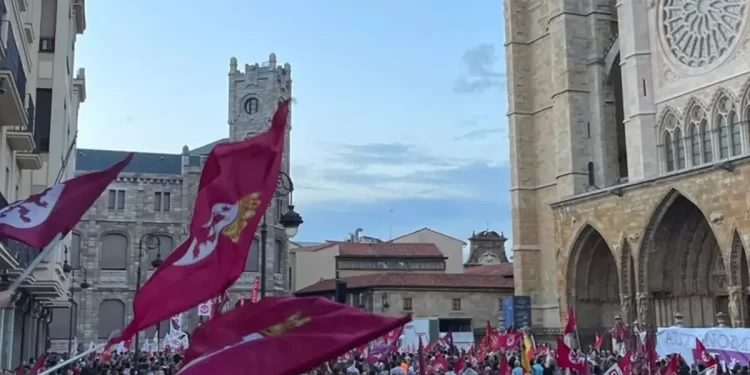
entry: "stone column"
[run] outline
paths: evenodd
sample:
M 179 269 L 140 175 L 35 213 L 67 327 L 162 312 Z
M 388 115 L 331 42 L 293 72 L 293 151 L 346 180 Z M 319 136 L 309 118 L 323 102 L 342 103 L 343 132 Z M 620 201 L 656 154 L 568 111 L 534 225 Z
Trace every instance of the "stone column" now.
M 8 369 L 12 368 L 11 364 L 12 362 L 14 334 L 15 312 L 15 308 L 11 307 L 3 310 L 2 350 L 0 354 L 0 363 L 2 367 Z
M 633 310 L 633 304 L 632 297 L 627 294 L 620 294 L 621 306 L 621 315 L 622 319 L 626 322 L 630 322 L 635 318 Z
M 743 297 L 743 290 L 742 286 L 732 285 L 727 287 L 729 298 L 729 314 L 732 327 L 738 328 L 746 326 L 748 322 L 745 321 L 745 313 L 747 306 L 745 306 L 745 300 Z
M 642 292 L 637 294 L 637 319 L 640 324 L 644 330 L 650 330 L 652 322 L 651 316 L 651 295 L 648 293 L 644 293 Z

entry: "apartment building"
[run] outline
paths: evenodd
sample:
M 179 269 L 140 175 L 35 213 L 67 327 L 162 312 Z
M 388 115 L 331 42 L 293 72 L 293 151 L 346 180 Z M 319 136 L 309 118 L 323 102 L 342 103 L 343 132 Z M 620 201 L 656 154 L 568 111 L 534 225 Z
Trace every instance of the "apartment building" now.
M 17 199 L 23 199 L 56 183 L 73 177 L 75 173 L 75 145 L 78 110 L 86 95 L 84 70 L 74 70 L 75 43 L 77 36 L 83 33 L 86 27 L 84 0 L 0 0 L 0 208 Z M 34 271 L 33 277 L 25 282 L 15 305 L 0 311 L 0 368 L 12 368 L 32 357 L 36 357 L 47 348 L 48 327 L 55 307 L 68 307 L 69 283 L 70 279 L 62 269 L 70 237 Z M 33 258 L 37 250 L 8 239 L 0 239 L 0 288 L 7 286 Z

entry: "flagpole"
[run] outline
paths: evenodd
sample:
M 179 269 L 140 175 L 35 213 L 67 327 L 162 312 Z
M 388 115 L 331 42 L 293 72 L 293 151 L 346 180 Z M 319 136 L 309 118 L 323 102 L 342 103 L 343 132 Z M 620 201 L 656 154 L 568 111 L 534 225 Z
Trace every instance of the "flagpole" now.
M 38 373 L 38 375 L 44 375 L 49 374 L 78 360 L 92 353 L 104 348 L 108 345 L 110 340 L 117 335 L 119 335 L 119 331 L 113 331 L 109 336 L 107 340 L 104 344 L 101 344 L 87 350 L 56 365 L 52 367 L 48 368 L 43 371 Z
M 14 294 L 15 292 L 28 277 L 33 273 L 36 268 L 51 252 L 61 241 L 63 237 L 61 234 L 58 234 L 24 270 L 12 283 L 7 290 Z

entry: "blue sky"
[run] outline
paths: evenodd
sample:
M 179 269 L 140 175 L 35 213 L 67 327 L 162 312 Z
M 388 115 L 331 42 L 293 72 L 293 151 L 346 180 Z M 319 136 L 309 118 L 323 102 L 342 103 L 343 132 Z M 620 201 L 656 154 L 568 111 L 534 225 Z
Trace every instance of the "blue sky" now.
M 195 148 L 227 135 L 227 77 L 230 56 L 236 56 L 241 64 L 267 61 L 270 52 L 275 52 L 280 63 L 292 64 L 294 107 L 292 141 L 292 176 L 296 186 L 295 203 L 306 221 L 295 240 L 314 241 L 343 238 L 360 226 L 366 235 L 387 239 L 426 226 L 464 240 L 475 230 L 511 231 L 505 79 L 503 10 L 501 1 L 477 0 L 462 2 L 426 0 L 389 0 L 375 1 L 319 0 L 256 1 L 214 0 L 211 7 L 190 5 L 184 1 L 107 0 L 87 3 L 87 29 L 76 45 L 76 65 L 87 69 L 88 97 L 80 112 L 79 147 L 179 153 L 183 145 Z

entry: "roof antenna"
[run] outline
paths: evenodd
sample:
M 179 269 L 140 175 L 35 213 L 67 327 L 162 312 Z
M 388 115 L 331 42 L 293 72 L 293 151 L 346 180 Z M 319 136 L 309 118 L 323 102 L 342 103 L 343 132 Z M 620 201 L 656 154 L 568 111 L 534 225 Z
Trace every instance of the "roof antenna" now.
M 486 230 L 488 233 L 490 229 L 489 226 L 489 221 L 486 221 Z

